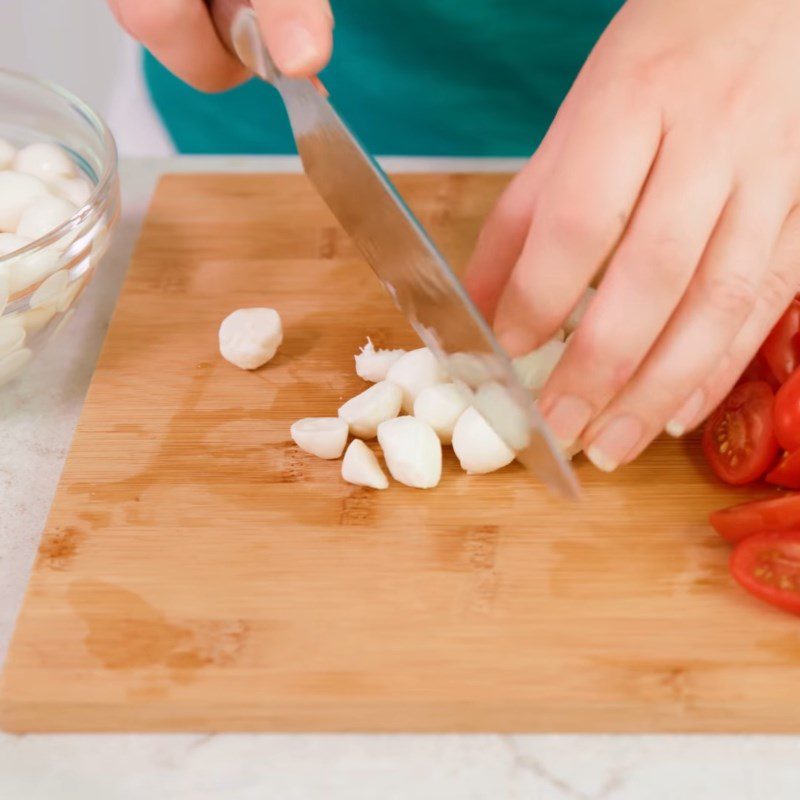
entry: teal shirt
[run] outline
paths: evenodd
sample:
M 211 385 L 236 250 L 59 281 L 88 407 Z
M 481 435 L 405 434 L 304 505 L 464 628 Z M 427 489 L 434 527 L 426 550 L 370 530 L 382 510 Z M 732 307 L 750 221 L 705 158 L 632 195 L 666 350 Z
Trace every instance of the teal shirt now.
M 623 0 L 338 0 L 332 0 L 336 21 L 333 61 L 321 75 L 336 107 L 371 152 L 387 155 L 470 156 L 527 156 L 536 147 L 594 43 Z M 286 117 L 276 91 L 256 79 L 222 94 L 206 95 L 189 88 L 146 53 L 143 61 L 150 94 L 178 151 L 188 153 L 293 153 L 294 147 Z

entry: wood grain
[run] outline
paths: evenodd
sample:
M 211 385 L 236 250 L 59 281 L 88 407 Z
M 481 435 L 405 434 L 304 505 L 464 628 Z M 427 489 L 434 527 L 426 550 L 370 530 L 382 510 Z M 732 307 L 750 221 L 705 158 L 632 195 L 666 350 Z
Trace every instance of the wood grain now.
M 800 731 L 800 632 L 797 621 L 747 598 L 727 577 L 727 548 L 705 524 L 707 511 L 743 497 L 712 482 L 693 442 L 660 441 L 640 461 L 609 478 L 578 462 L 586 496 L 581 505 L 567 508 L 548 498 L 516 467 L 483 478 L 461 475 L 450 456 L 441 488 L 426 493 L 395 485 L 385 493 L 359 489 L 341 482 L 338 463 L 319 461 L 296 450 L 288 440 L 289 423 L 300 416 L 329 414 L 362 386 L 353 373 L 352 355 L 369 333 L 382 345 L 412 345 L 414 337 L 302 176 L 168 176 L 158 188 L 90 391 L 53 507 L 5 670 L 2 694 L 2 724 L 14 731 L 241 730 L 508 731 Z M 454 263 L 463 264 L 482 218 L 507 179 L 502 176 L 441 175 L 398 177 L 398 186 Z M 256 303 L 278 307 L 285 321 L 286 343 L 275 361 L 255 373 L 240 372 L 219 358 L 216 341 L 217 324 L 231 309 Z

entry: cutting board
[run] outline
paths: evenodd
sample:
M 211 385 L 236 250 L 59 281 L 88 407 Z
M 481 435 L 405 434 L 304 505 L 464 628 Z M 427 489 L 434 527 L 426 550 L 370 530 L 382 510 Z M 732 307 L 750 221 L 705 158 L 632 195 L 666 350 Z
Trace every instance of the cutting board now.
M 727 570 L 728 549 L 706 525 L 707 512 L 748 495 L 720 487 L 705 470 L 696 441 L 659 441 L 635 464 L 608 477 L 577 461 L 586 496 L 578 506 L 563 505 L 550 498 L 516 465 L 489 476 L 465 476 L 449 454 L 441 486 L 426 492 L 395 485 L 381 493 L 342 482 L 338 465 L 299 452 L 288 439 L 289 424 L 299 417 L 334 414 L 341 401 L 364 388 L 353 372 L 353 355 L 368 334 L 383 346 L 415 346 L 414 336 L 302 175 L 218 176 L 168 176 L 158 186 L 67 460 L 8 658 L 2 689 L 2 725 L 12 731 L 800 731 L 800 623 L 758 602 L 733 585 Z M 398 186 L 453 263 L 463 265 L 483 219 L 507 175 L 398 176 Z M 274 305 L 284 318 L 286 341 L 274 361 L 254 373 L 239 371 L 218 355 L 216 336 L 221 318 L 239 306 Z

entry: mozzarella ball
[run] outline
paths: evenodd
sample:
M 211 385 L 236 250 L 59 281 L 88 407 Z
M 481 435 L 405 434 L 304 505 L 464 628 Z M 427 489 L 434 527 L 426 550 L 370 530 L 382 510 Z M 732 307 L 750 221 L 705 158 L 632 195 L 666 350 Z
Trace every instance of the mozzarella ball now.
M 41 283 L 30 297 L 29 304 L 31 309 L 35 309 L 48 304 L 52 301 L 57 300 L 67 288 L 69 281 L 68 269 L 61 269 L 51 275 Z
M 372 382 L 377 382 L 386 379 L 388 371 L 395 362 L 407 352 L 401 349 L 376 349 L 368 337 L 366 345 L 361 348 L 359 353 L 355 355 L 356 374 L 364 380 Z
M 414 405 L 414 416 L 430 425 L 434 430 L 443 444 L 449 444 L 452 439 L 453 430 L 458 419 L 470 403 L 470 397 L 467 389 L 458 387 L 452 383 L 441 383 L 425 388 L 417 395 Z
M 9 273 L 10 289 L 12 294 L 23 291 L 36 284 L 57 270 L 59 263 L 59 255 L 55 248 L 47 247 L 11 260 L 9 267 Z
M 414 402 L 418 394 L 427 387 L 446 380 L 446 374 L 433 353 L 427 348 L 420 348 L 403 354 L 389 369 L 385 378 L 400 387 L 403 393 L 403 409 L 409 413 L 413 412 Z
M 85 205 L 88 201 L 94 188 L 93 184 L 86 178 L 82 176 L 71 178 L 55 178 L 50 181 L 49 185 L 56 194 L 72 203 L 79 208 Z
M 4 232 L 0 234 L 0 256 L 4 256 L 12 253 L 28 245 L 31 241 L 29 238 L 21 236 L 15 233 Z
M 341 473 L 344 480 L 352 484 L 380 490 L 388 488 L 389 484 L 388 480 L 382 469 L 376 456 L 361 439 L 354 439 L 346 450 L 342 464 Z
M 411 416 L 402 416 L 382 423 L 378 428 L 378 438 L 389 472 L 395 480 L 409 487 L 424 489 L 435 487 L 441 479 L 442 463 L 442 455 L 441 442 L 431 426 Z
M 246 308 L 236 310 L 226 317 L 219 328 L 219 351 L 226 360 L 238 367 L 251 370 L 259 367 L 271 360 L 282 342 L 283 337 L 280 315 L 272 308 Z
M 24 328 L 28 336 L 33 336 L 45 328 L 51 321 L 57 312 L 55 305 L 50 304 L 33 309 L 23 312 L 19 316 L 19 322 Z
M 48 142 L 38 142 L 27 145 L 17 152 L 13 162 L 13 167 L 16 171 L 33 175 L 45 181 L 58 177 L 69 178 L 76 176 L 77 169 L 74 161 L 62 147 Z
M 388 381 L 379 381 L 341 406 L 338 411 L 338 416 L 347 422 L 352 435 L 364 439 L 373 438 L 377 433 L 377 429 L 379 424 L 398 415 L 402 402 L 402 392 L 399 387 Z
M 10 294 L 13 295 L 37 283 L 57 269 L 58 265 L 58 253 L 52 248 L 44 248 L 34 252 L 7 259 L 3 265 L 7 270 L 9 289 Z M 29 238 L 6 232 L 0 234 L 0 257 L 10 255 L 31 243 Z
M 291 438 L 300 448 L 309 453 L 323 459 L 337 459 L 342 455 L 348 436 L 348 427 L 346 422 L 336 417 L 328 418 L 306 418 L 293 423 L 290 430 Z
M 6 170 L 10 168 L 16 154 L 16 148 L 8 141 L 6 139 L 0 138 L 0 170 Z
M 562 356 L 566 348 L 566 344 L 558 339 L 554 338 L 539 348 L 524 356 L 514 359 L 512 363 L 515 370 L 522 383 L 536 395 L 543 388 L 553 370 Z
M 42 237 L 54 230 L 72 217 L 77 211 L 77 207 L 66 199 L 52 195 L 47 195 L 37 199 L 23 212 L 16 230 L 17 234 L 34 240 Z
M 463 470 L 470 474 L 483 474 L 495 471 L 508 465 L 514 460 L 515 455 L 474 407 L 470 407 L 461 416 L 453 429 L 452 446 Z
M 47 186 L 43 181 L 33 175 L 12 171 L 1 171 L 0 176 L 0 231 L 16 231 L 23 214 L 34 201 L 49 194 Z

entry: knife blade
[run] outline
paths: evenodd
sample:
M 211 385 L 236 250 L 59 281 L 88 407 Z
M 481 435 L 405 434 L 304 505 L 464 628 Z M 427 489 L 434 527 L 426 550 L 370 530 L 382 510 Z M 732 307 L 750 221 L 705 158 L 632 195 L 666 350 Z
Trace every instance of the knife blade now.
M 262 39 L 255 14 L 248 0 L 210 0 L 209 5 L 217 31 L 225 44 L 255 74 L 274 86 L 282 97 L 305 172 L 329 208 L 365 258 L 424 343 L 437 356 L 453 380 L 469 394 L 472 403 L 520 461 L 547 486 L 562 497 L 577 498 L 580 486 L 569 464 L 536 407 L 530 392 L 520 383 L 510 361 L 450 267 L 376 161 L 365 150 L 312 80 L 283 77 L 272 61 Z

